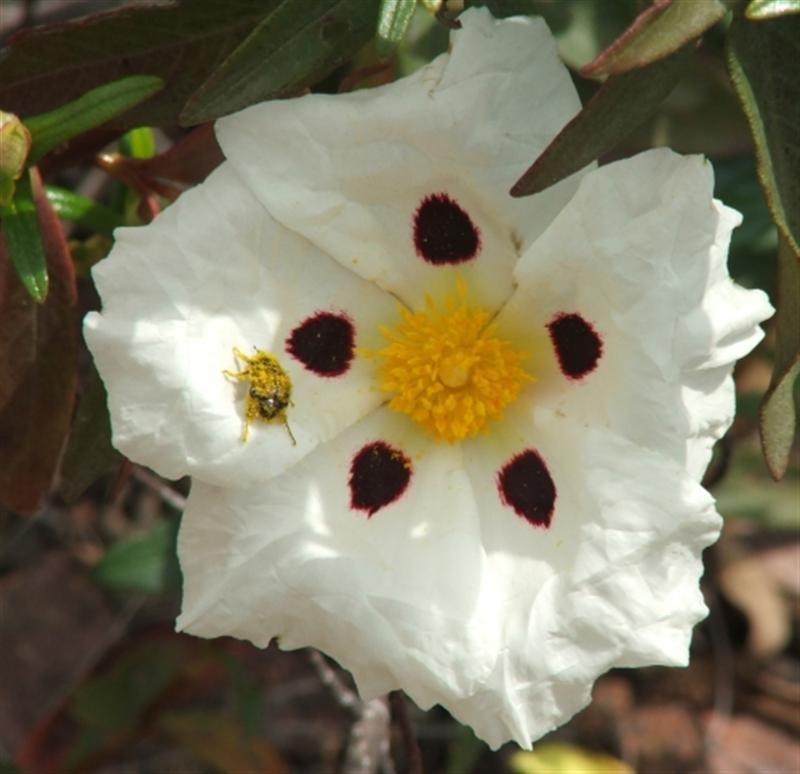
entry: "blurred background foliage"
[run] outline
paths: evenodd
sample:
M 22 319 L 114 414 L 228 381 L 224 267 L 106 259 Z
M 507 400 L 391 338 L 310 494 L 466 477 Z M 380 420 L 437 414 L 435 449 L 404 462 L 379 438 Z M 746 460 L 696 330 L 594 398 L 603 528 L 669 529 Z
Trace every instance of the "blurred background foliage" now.
M 338 668 L 310 650 L 284 654 L 225 639 L 205 642 L 172 633 L 181 588 L 174 542 L 189 481 L 167 482 L 122 458 L 112 447 L 104 389 L 79 335 L 82 314 L 98 306 L 89 271 L 111 248 L 114 227 L 144 224 L 222 160 L 209 121 L 255 101 L 316 91 L 338 92 L 390 82 L 445 52 L 458 5 L 400 0 L 198 0 L 152 4 L 122 0 L 4 0 L 0 18 L 0 548 L 0 772 L 252 772 L 416 771 L 459 773 L 735 772 L 800 770 L 800 637 L 799 467 L 795 434 L 800 317 L 798 226 L 800 211 L 800 0 L 494 0 L 486 3 L 495 15 L 541 14 L 553 32 L 586 107 L 514 187 L 517 195 L 537 190 L 597 158 L 602 163 L 662 144 L 711 158 L 718 197 L 745 215 L 731 245 L 730 269 L 738 283 L 767 290 L 779 310 L 761 347 L 737 367 L 738 420 L 718 446 L 706 479 L 727 522 L 721 542 L 708 552 L 705 584 L 711 616 L 696 632 L 689 669 L 617 670 L 597 683 L 593 704 L 529 755 L 509 745 L 494 754 L 439 708 L 423 714 L 396 697 L 388 704 L 362 704 Z

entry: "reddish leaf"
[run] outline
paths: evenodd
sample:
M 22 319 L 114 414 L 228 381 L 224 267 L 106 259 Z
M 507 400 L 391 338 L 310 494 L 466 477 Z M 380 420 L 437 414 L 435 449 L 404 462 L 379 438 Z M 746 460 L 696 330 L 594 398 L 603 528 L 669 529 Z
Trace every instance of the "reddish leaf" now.
M 154 157 L 146 159 L 125 158 L 121 161 L 130 172 L 146 184 L 150 181 L 194 185 L 200 182 L 225 159 L 216 140 L 212 122 L 199 126 L 181 139 L 166 151 Z
M 3 311 L 0 346 L 10 365 L 11 376 L 0 379 L 0 389 L 5 399 L 0 406 L 0 501 L 7 507 L 20 513 L 36 510 L 41 498 L 49 489 L 69 425 L 75 399 L 78 343 L 75 276 L 73 266 L 60 223 L 44 193 L 40 177 L 33 173 L 34 193 L 50 279 L 50 292 L 44 304 L 37 304 L 29 297 L 13 272 L 4 241 L 0 235 L 0 307 Z
M 94 15 L 83 20 L 26 31 L 12 39 L 9 51 L 0 63 L 0 103 L 5 108 L 23 117 L 54 109 L 93 87 L 133 74 L 161 76 L 167 85 L 163 91 L 105 125 L 121 130 L 141 125 L 197 124 L 252 103 L 303 88 L 330 72 L 372 36 L 377 8 L 374 0 L 242 0 L 186 0 L 166 5 L 133 7 Z M 179 118 L 193 94 L 190 109 Z
M 161 76 L 167 85 L 163 91 L 110 123 L 120 131 L 134 126 L 174 124 L 186 100 L 271 9 L 279 4 L 279 0 L 193 0 L 185 3 L 122 9 L 93 15 L 81 20 L 24 31 L 13 38 L 0 67 L 0 104 L 23 117 L 50 110 L 103 83 L 135 73 Z
M 619 38 L 580 71 L 585 77 L 595 77 L 605 75 L 617 75 L 652 63 L 673 53 L 702 34 L 722 18 L 728 9 L 718 0 L 657 0 L 645 9 Z
M 95 368 L 92 367 L 80 398 L 71 429 L 68 443 L 61 462 L 60 479 L 60 494 L 65 501 L 73 502 L 79 498 L 92 483 L 105 473 L 119 467 L 125 458 L 111 446 L 111 429 L 105 388 Z

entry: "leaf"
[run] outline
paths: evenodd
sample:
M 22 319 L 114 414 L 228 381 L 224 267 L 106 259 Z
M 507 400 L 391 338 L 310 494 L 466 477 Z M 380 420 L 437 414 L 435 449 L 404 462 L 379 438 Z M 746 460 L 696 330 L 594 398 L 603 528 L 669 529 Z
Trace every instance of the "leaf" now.
M 633 770 L 624 762 L 609 755 L 588 752 L 574 745 L 556 742 L 540 744 L 533 752 L 519 751 L 513 754 L 510 760 L 511 769 L 514 774 L 583 774 L 634 774 Z
M 756 149 L 758 176 L 772 217 L 780 232 L 776 356 L 772 380 L 761 407 L 760 422 L 762 446 L 767 465 L 773 478 L 780 479 L 785 472 L 797 423 L 794 389 L 800 366 L 800 237 L 800 140 L 797 129 L 800 124 L 800 82 L 796 75 L 796 63 L 800 57 L 800 18 L 793 16 L 755 22 L 736 18 L 729 29 L 728 63 L 732 78 L 750 125 Z
M 448 746 L 445 774 L 463 774 L 463 772 L 470 772 L 474 770 L 479 759 L 487 753 L 487 744 L 477 737 L 468 726 L 459 726 L 454 737 Z
M 288 774 L 288 769 L 276 751 L 265 740 L 257 738 L 248 739 L 233 719 L 218 712 L 196 710 L 166 714 L 158 718 L 157 724 L 161 731 L 193 755 L 196 760 L 223 774 L 240 774 L 244 772 L 268 772 L 272 774 Z
M 748 19 L 757 20 L 769 19 L 784 15 L 800 13 L 800 0 L 751 0 L 746 9 L 745 14 Z
M 586 78 L 607 75 L 617 75 L 646 65 L 670 55 L 698 37 L 722 18 L 728 10 L 719 0 L 658 0 L 645 9 L 616 41 L 580 71 Z
M 96 480 L 102 475 L 120 465 L 124 458 L 111 445 L 111 428 L 105 387 L 93 365 L 84 390 L 80 398 L 61 466 L 61 479 L 60 494 L 68 504 L 77 499 Z
M 110 126 L 119 131 L 138 126 L 174 125 L 187 99 L 195 90 L 253 29 L 263 17 L 282 4 L 280 0 L 193 0 L 186 2 L 124 8 L 65 23 L 23 31 L 13 37 L 0 62 L 0 105 L 21 116 L 44 112 L 75 98 L 93 87 L 136 73 L 146 73 L 161 77 L 166 85 L 162 92 L 111 121 Z
M 773 219 L 795 253 L 800 252 L 800 99 L 800 79 L 796 65 L 800 59 L 800 17 L 792 17 L 752 22 L 737 17 L 729 29 L 728 48 L 728 63 L 732 79 L 748 120 L 755 144 L 759 178 Z
M 46 153 L 74 137 L 102 125 L 125 112 L 163 89 L 164 83 L 161 78 L 147 75 L 133 75 L 97 87 L 54 110 L 25 119 L 25 124 L 32 136 L 32 143 L 29 155 L 29 164 L 34 164 Z
M 242 732 L 246 738 L 255 737 L 264 726 L 264 694 L 263 689 L 251 670 L 245 666 L 241 660 L 228 653 L 222 653 L 221 657 L 228 674 L 232 694 L 230 702 L 231 708 L 231 715 L 236 718 Z
M 121 138 L 119 144 L 120 152 L 133 158 L 142 159 L 148 159 L 153 157 L 156 151 L 155 140 L 152 130 L 148 127 L 138 127 L 130 130 Z
M 404 37 L 416 7 L 416 0 L 382 0 L 378 18 L 377 39 L 377 52 L 382 57 L 388 57 Z
M 44 195 L 38 174 L 34 168 L 31 173 L 33 195 L 47 259 L 50 288 L 47 300 L 42 304 L 35 304 L 27 295 L 10 270 L 3 242 L 0 238 L 0 308 L 4 317 L 0 330 L 0 344 L 8 358 L 4 361 L 15 374 L 7 380 L 0 381 L 4 399 L 0 407 L 0 500 L 8 509 L 26 513 L 36 509 L 43 494 L 49 490 L 71 418 L 75 397 L 78 346 L 75 275 L 72 263 L 58 219 Z
M 66 759 L 57 770 L 73 772 L 93 770 L 102 757 L 132 742 L 136 733 L 147 720 L 147 714 L 175 681 L 182 666 L 181 653 L 175 641 L 164 643 L 158 641 L 135 644 L 133 649 L 122 653 L 100 674 L 92 678 L 78 689 L 69 705 L 70 728 L 79 727 L 74 739 L 70 738 L 63 753 Z M 52 767 L 41 766 L 37 769 L 32 770 L 49 771 Z
M 89 198 L 66 189 L 49 185 L 45 187 L 46 196 L 56 212 L 62 219 L 79 223 L 107 237 L 111 237 L 115 228 L 124 225 L 124 220 L 121 215 Z
M 18 184 L 15 196 L 10 204 L 0 210 L 2 229 L 7 245 L 8 252 L 20 282 L 32 299 L 41 304 L 47 299 L 49 283 L 47 269 L 47 260 L 33 196 L 30 176 L 25 174 Z
M 102 559 L 92 569 L 90 576 L 93 582 L 105 588 L 120 591 L 137 591 L 145 593 L 154 594 L 176 589 L 180 583 L 180 572 L 177 565 L 176 550 L 178 519 L 173 518 L 161 522 L 147 530 L 134 535 L 111 546 Z
M 132 160 L 126 163 L 140 176 L 145 179 L 175 182 L 191 185 L 199 183 L 225 159 L 215 137 L 213 123 L 208 122 L 197 127 L 185 135 L 164 152 L 152 158 Z
M 692 46 L 688 45 L 670 56 L 636 70 L 609 78 L 583 108 L 581 112 L 566 125 L 511 189 L 511 196 L 525 196 L 541 191 L 582 168 L 610 150 L 652 114 L 682 76 L 692 57 Z
M 284 0 L 275 6 L 190 98 L 180 116 L 181 124 L 190 125 L 214 119 L 268 98 L 295 93 L 324 76 L 347 59 L 374 34 L 379 0 Z
M 127 733 L 135 729 L 142 720 L 145 712 L 177 676 L 181 665 L 180 655 L 175 648 L 161 647 L 154 654 L 152 648 L 139 647 L 123 655 L 102 674 L 92 679 L 78 690 L 72 703 L 71 714 L 81 725 L 101 732 L 105 735 L 117 735 Z
M 769 471 L 776 481 L 782 478 L 788 465 L 789 457 L 798 422 L 795 390 L 800 372 L 800 253 L 794 251 L 786 239 L 781 239 L 778 252 L 778 297 L 776 323 L 777 336 L 774 369 L 770 386 L 764 397 L 760 414 L 760 427 L 762 447 Z

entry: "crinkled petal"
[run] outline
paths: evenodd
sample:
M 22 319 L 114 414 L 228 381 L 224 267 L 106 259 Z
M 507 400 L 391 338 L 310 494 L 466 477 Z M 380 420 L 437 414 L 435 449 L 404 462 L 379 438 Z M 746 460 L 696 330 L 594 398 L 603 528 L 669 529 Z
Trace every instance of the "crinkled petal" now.
M 712 198 L 713 178 L 710 164 L 700 156 L 683 157 L 661 148 L 598 169 L 584 176 L 577 193 L 514 270 L 520 287 L 498 317 L 498 325 L 513 337 L 536 341 L 530 365 L 538 380 L 527 390 L 536 400 L 588 424 L 607 427 L 644 447 L 664 451 L 699 479 L 707 466 L 713 444 L 728 428 L 734 416 L 733 363 L 753 349 L 763 335 L 758 323 L 770 316 L 773 310 L 763 292 L 735 286 L 728 274 L 726 260 L 731 231 L 741 220 L 740 215 Z M 604 349 L 595 369 L 580 379 L 570 379 L 561 371 L 547 325 L 561 314 L 578 314 L 596 330 Z
M 604 429 L 590 428 L 527 400 L 519 402 L 493 434 L 464 443 L 464 461 L 481 513 L 481 541 L 486 555 L 484 617 L 502 647 L 487 685 L 497 686 L 496 695 L 484 694 L 483 703 L 463 702 L 456 714 L 470 725 L 481 723 L 481 718 L 497 716 L 495 726 L 483 738 L 498 744 L 509 731 L 523 745 L 560 725 L 589 702 L 593 680 L 614 666 L 686 665 L 692 627 L 707 614 L 698 583 L 702 570 L 701 551 L 717 538 L 721 524 L 710 495 L 692 480 L 680 465 Z M 555 499 L 549 527 L 535 527 L 502 499 L 499 472 L 526 449 L 538 454 L 554 484 Z
M 351 671 L 365 699 L 401 687 L 423 708 L 439 702 L 495 748 L 511 737 L 525 747 L 588 703 L 592 681 L 612 666 L 685 663 L 691 626 L 706 613 L 698 588 L 701 549 L 715 538 L 721 525 L 710 497 L 675 463 L 600 429 L 590 430 L 546 410 L 521 410 L 495 435 L 457 447 L 430 443 L 403 418 L 381 408 L 265 486 L 244 490 L 219 489 L 195 483 L 181 528 L 179 550 L 184 577 L 184 604 L 178 627 L 204 637 L 233 634 L 263 647 L 275 636 L 284 648 L 317 646 Z M 534 446 L 546 461 L 559 491 L 550 530 L 536 529 L 501 502 L 496 483 L 497 470 L 508 454 Z M 413 463 L 407 492 L 369 518 L 352 508 L 348 481 L 353 455 L 378 438 L 403 451 Z
M 112 254 L 92 270 L 104 311 L 86 316 L 85 335 L 108 391 L 114 444 L 130 458 L 174 479 L 187 474 L 218 484 L 251 484 L 281 472 L 315 447 L 375 408 L 383 399 L 372 386 L 372 362 L 356 355 L 345 373 L 337 377 L 319 376 L 288 353 L 286 339 L 300 323 L 321 311 L 347 317 L 355 329 L 355 346 L 378 346 L 377 326 L 397 304 L 389 295 L 347 271 L 308 242 L 276 223 L 244 186 L 227 163 L 214 172 L 204 184 L 187 192 L 146 228 L 119 229 Z M 239 370 L 232 348 L 252 355 L 255 348 L 273 353 L 292 380 L 292 405 L 286 414 L 296 446 L 282 422 L 253 422 L 247 443 L 241 441 L 247 384 L 224 376 L 223 370 Z
M 435 444 L 399 415 L 382 407 L 315 451 L 298 464 L 264 485 L 240 491 L 194 483 L 179 535 L 179 553 L 184 580 L 183 610 L 177 627 L 202 636 L 234 635 L 264 647 L 276 636 L 285 649 L 317 645 L 355 672 L 362 695 L 371 698 L 401 685 L 418 699 L 423 685 L 425 705 L 438 701 L 437 690 L 464 695 L 478 690 L 488 661 L 475 631 L 469 654 L 461 653 L 462 636 L 480 591 L 482 562 L 479 524 L 471 489 L 462 468 L 460 447 Z M 376 441 L 388 444 L 411 460 L 410 480 L 402 496 L 371 514 L 352 507 L 351 466 L 359 451 Z
M 559 60 L 551 34 L 541 19 L 494 20 L 485 9 L 472 9 L 460 16 L 462 28 L 452 34 L 452 50 L 411 76 L 384 87 L 335 96 L 315 94 L 296 99 L 259 104 L 217 122 L 217 134 L 226 155 L 270 212 L 281 222 L 305 236 L 343 264 L 397 295 L 412 307 L 421 305 L 425 293 L 452 288 L 454 272 L 470 284 L 479 302 L 496 309 L 512 290 L 511 270 L 521 251 L 543 230 L 575 190 L 577 175 L 537 196 L 515 201 L 507 194 L 514 182 L 581 106 L 566 69 Z M 447 193 L 469 216 L 481 234 L 478 257 L 456 265 L 428 263 L 415 252 L 414 212 L 427 195 Z

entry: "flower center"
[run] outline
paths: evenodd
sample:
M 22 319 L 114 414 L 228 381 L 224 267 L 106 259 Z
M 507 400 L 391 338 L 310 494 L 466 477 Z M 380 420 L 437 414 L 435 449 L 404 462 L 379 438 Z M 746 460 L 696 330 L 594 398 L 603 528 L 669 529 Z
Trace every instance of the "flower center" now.
M 389 408 L 407 414 L 437 439 L 452 443 L 482 432 L 490 419 L 498 419 L 507 405 L 516 399 L 524 382 L 533 379 L 520 365 L 526 354 L 514 350 L 509 342 L 498 337 L 487 310 L 468 306 L 466 286 L 459 281 L 456 293 L 446 298 L 443 309 L 439 309 L 430 297 L 426 297 L 425 310 L 413 312 L 401 307 L 402 320 L 393 328 L 380 328 L 389 344 L 374 354 L 381 360 L 378 370 L 379 389 L 392 395 Z

